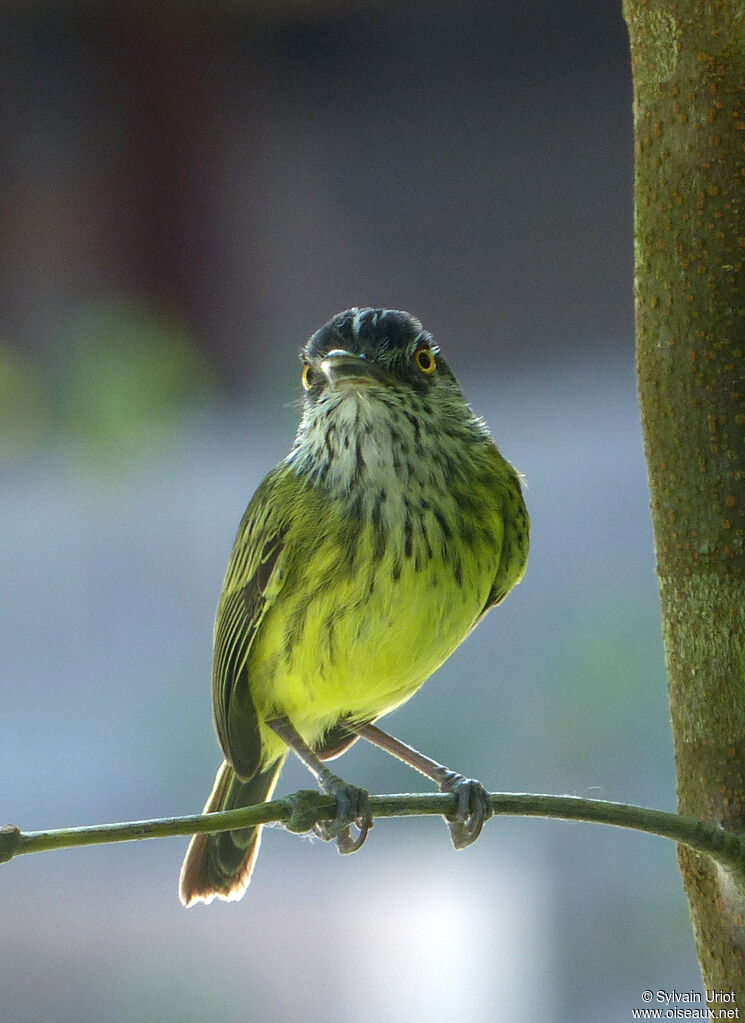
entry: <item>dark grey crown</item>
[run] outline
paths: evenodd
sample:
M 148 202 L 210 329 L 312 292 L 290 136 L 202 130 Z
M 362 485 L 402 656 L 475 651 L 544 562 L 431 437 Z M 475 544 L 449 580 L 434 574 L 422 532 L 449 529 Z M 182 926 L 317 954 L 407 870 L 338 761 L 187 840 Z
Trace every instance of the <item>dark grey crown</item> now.
M 378 355 L 406 350 L 412 343 L 431 343 L 431 335 L 423 329 L 421 322 L 407 311 L 369 308 L 352 308 L 336 315 L 313 334 L 307 343 L 305 351 L 309 357 L 322 356 L 334 349 L 340 349 L 372 357 Z

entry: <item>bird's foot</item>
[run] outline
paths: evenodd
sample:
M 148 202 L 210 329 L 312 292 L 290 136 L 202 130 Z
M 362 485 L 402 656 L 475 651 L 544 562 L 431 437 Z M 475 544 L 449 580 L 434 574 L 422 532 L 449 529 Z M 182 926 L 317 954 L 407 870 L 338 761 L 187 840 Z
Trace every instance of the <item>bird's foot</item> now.
M 439 785 L 440 791 L 455 794 L 458 800 L 456 812 L 445 817 L 448 824 L 455 849 L 462 849 L 474 842 L 479 836 L 485 822 L 493 815 L 493 811 L 489 794 L 481 783 L 449 771 L 447 776 Z
M 329 779 L 325 780 L 322 786 L 325 791 L 336 799 L 337 811 L 334 820 L 317 823 L 313 829 L 316 835 L 325 841 L 336 841 L 340 855 L 349 854 L 357 851 L 364 844 L 369 830 L 374 825 L 369 803 L 369 795 L 367 791 L 347 783 L 333 774 Z M 351 824 L 357 825 L 358 833 L 356 837 L 352 837 Z

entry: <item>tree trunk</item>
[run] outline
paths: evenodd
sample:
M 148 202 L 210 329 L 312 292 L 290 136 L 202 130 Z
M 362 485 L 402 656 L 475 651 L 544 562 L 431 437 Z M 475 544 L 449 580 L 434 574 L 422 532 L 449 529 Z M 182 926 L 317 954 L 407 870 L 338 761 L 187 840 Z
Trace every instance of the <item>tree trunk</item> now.
M 634 90 L 635 146 L 635 285 L 638 381 L 657 557 L 680 811 L 737 830 L 745 829 L 745 377 L 745 4 L 740 0 L 624 0 L 624 11 L 630 34 Z M 679 861 L 690 908 L 705 988 L 734 993 L 741 1017 L 745 1014 L 745 898 L 708 860 L 681 847 Z

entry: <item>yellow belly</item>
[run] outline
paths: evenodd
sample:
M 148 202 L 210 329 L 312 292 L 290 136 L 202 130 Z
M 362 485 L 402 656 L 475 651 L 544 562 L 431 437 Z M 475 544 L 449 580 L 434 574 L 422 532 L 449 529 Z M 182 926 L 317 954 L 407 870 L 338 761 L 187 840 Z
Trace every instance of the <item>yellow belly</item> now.
M 365 529 L 352 565 L 343 570 L 329 563 L 322 544 L 312 553 L 303 571 L 288 580 L 275 604 L 268 609 L 251 652 L 249 670 L 252 696 L 261 725 L 265 764 L 284 752 L 284 745 L 263 722 L 284 713 L 311 746 L 342 717 L 364 722 L 381 716 L 407 700 L 465 638 L 482 611 L 497 571 L 501 542 L 501 520 L 495 512 L 488 541 L 482 533 L 480 544 L 468 549 L 459 544 L 457 558 L 437 549 L 427 558 L 422 535 L 414 539 L 407 557 L 400 544 L 390 543 L 382 557 L 376 557 L 372 532 Z

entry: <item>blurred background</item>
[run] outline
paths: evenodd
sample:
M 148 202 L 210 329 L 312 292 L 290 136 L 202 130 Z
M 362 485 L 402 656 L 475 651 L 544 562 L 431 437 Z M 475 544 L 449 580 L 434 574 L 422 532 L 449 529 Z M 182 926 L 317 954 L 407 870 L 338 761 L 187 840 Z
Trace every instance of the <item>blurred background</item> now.
M 631 89 L 626 34 L 618 3 L 580 0 L 398 3 L 266 2 L 200 4 L 32 3 L 3 5 L 0 75 L 0 646 L 2 661 L 1 821 L 39 829 L 200 811 L 220 759 L 212 728 L 209 683 L 212 620 L 228 552 L 243 509 L 260 479 L 289 450 L 299 414 L 299 347 L 330 315 L 354 304 L 411 309 L 434 333 L 478 413 L 485 415 L 502 450 L 527 477 L 534 541 L 526 580 L 413 699 L 385 722 L 393 733 L 496 790 L 563 792 L 674 808 L 674 782 L 647 492 L 633 374 Z M 687 990 L 700 985 L 672 844 L 599 826 L 503 818 L 490 823 L 478 844 L 456 855 L 441 820 L 380 821 L 361 854 L 341 859 L 332 847 L 268 829 L 251 888 L 242 903 L 183 911 L 176 895 L 184 838 L 28 856 L 0 868 L 0 999 L 8 1021 L 332 1021 L 493 1021 L 510 1015 L 553 1023 L 628 1020 L 646 987 Z M 418 790 L 422 779 L 378 751 L 358 745 L 338 764 L 344 776 L 375 791 Z M 291 764 L 279 791 L 309 786 L 308 776 Z

